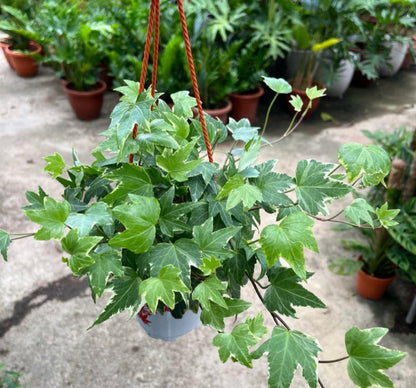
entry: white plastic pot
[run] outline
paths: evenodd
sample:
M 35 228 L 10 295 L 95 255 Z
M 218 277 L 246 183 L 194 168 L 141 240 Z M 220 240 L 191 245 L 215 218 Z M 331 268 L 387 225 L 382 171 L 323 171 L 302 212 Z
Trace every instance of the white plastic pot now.
M 384 77 L 388 77 L 392 76 L 396 74 L 400 68 L 402 64 L 408 48 L 408 44 L 405 44 L 401 42 L 395 41 L 389 41 L 385 44 L 390 48 L 390 59 L 386 63 L 381 66 L 379 71 L 380 75 Z
M 352 59 L 345 59 L 340 61 L 338 68 L 334 71 L 334 63 L 331 58 L 326 57 L 322 62 L 317 72 L 317 79 L 323 82 L 327 85 L 327 90 L 326 94 L 331 97 L 335 97 L 342 98 L 344 94 L 350 86 L 354 73 L 355 69 L 355 65 Z M 350 53 L 351 57 L 355 56 L 357 54 Z M 329 80 L 331 74 L 331 83 Z
M 201 309 L 196 313 L 190 310 L 186 311 L 182 318 L 178 319 L 174 318 L 170 312 L 171 311 L 165 311 L 163 315 L 158 313 L 153 314 L 147 306 L 144 306 L 137 316 L 137 320 L 142 327 L 149 336 L 156 339 L 161 339 L 165 341 L 174 341 L 179 337 L 184 335 L 201 325 L 200 316 Z

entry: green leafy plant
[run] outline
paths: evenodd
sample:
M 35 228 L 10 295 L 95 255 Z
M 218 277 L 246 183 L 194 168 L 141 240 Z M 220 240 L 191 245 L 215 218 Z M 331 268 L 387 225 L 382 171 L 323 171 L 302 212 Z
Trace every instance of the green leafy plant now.
M 81 7 L 78 1 L 68 1 L 63 4 L 52 1 L 48 1 L 43 4 L 41 12 L 38 17 L 42 24 L 47 27 L 50 38 L 44 62 L 52 67 L 57 71 L 58 75 L 66 79 L 72 86 L 76 90 L 81 91 L 90 90 L 97 82 L 100 76 L 100 65 L 104 58 L 104 50 L 100 49 L 105 41 L 110 39 L 113 33 L 113 27 L 102 20 L 96 20 L 86 11 Z
M 112 296 L 92 327 L 125 310 L 133 317 L 146 304 L 153 313 L 163 313 L 168 307 L 177 318 L 187 310 L 201 308 L 201 321 L 218 332 L 213 340 L 223 363 L 230 358 L 250 368 L 252 361 L 267 354 L 269 366 L 269 387 L 289 387 L 296 369 L 299 365 L 309 386 L 314 388 L 319 383 L 317 369 L 320 346 L 316 339 L 289 327 L 281 316 L 295 317 L 297 305 L 323 309 L 326 304 L 305 288 L 304 282 L 314 276 L 306 269 L 304 249 L 319 251 L 312 229 L 315 219 L 328 215 L 327 204 L 363 187 L 368 187 L 382 181 L 390 170 L 390 158 L 381 148 L 351 143 L 340 148 L 338 164 L 307 160 L 298 161 L 294 177 L 275 171 L 275 159 L 256 164 L 261 149 L 268 144 L 264 137 L 271 105 L 261 132 L 245 119 L 227 125 L 206 115 L 208 140 L 212 148 L 227 148 L 221 161 L 209 162 L 200 122 L 192 117 L 196 100 L 185 91 L 172 94 L 172 109 L 157 95 L 153 97 L 148 89 L 138 95 L 139 83 L 126 80 L 126 85 L 116 89 L 123 95 L 111 115 L 111 124 L 104 134 L 107 138 L 93 151 L 94 161 L 90 166 L 82 163 L 74 151 L 73 166 L 68 166 L 58 152 L 45 158 L 47 172 L 63 186 L 62 198 L 54 199 L 40 187 L 38 193 L 27 192 L 28 205 L 24 209 L 25 215 L 41 227 L 31 235 L 38 240 L 58 240 L 65 254 L 64 262 L 76 276 L 87 276 L 94 299 L 109 291 Z M 380 347 L 376 342 L 386 333 L 386 329 L 361 330 L 354 328 L 347 332 L 345 339 L 349 374 L 354 383 L 364 388 L 377 383 L 389 387 L 393 384 L 382 371 L 396 364 L 406 354 Z M 268 334 L 262 312 L 235 323 L 231 331 L 225 331 L 225 319 L 241 313 L 251 305 L 241 297 L 241 288 L 252 287 L 277 326 Z M 275 99 L 281 93 L 290 93 L 290 86 L 285 80 L 265 77 L 264 81 L 275 93 Z M 0 231 L 0 248 L 5 259 L 9 242 L 28 235 L 13 235 Z M 265 226 L 261 225 L 263 211 L 274 215 L 277 221 Z M 358 209 L 350 221 L 359 225 L 368 210 Z M 283 141 L 297 126 L 299 121 L 276 141 Z M 311 98 L 318 98 L 324 91 L 308 91 Z M 228 132 L 233 140 L 229 149 L 226 142 Z M 385 214 L 377 212 L 380 222 L 385 222 Z M 138 133 L 134 139 L 131 133 L 135 127 Z
M 18 388 L 23 386 L 20 383 L 20 378 L 23 374 L 13 371 L 7 370 L 3 369 L 6 367 L 5 366 L 4 364 L 0 364 L 0 387 L 3 388 Z
M 407 280 L 416 282 L 416 237 L 414 231 L 414 227 L 416 219 L 416 200 L 414 196 L 416 192 L 415 170 L 410 167 L 414 164 L 414 150 L 415 144 L 413 139 L 414 133 L 407 131 L 403 126 L 391 133 L 380 131 L 371 132 L 363 131 L 365 135 L 383 147 L 393 161 L 393 167 L 389 177 L 387 185 L 380 184 L 373 187 L 365 196 L 366 202 L 362 197 L 355 200 L 356 206 L 364 209 L 369 201 L 373 207 L 378 207 L 378 213 L 383 212 L 387 216 L 390 212 L 391 220 L 386 219 L 382 222 L 374 222 L 374 215 L 369 207 L 367 217 L 362 218 L 363 226 L 371 227 L 358 229 L 366 240 L 344 240 L 345 247 L 361 255 L 362 261 L 351 260 L 342 258 L 335 260 L 330 267 L 337 273 L 347 275 L 355 273 L 361 268 L 370 275 L 382 278 L 387 278 L 397 273 Z M 383 205 L 384 201 L 398 210 L 387 210 Z

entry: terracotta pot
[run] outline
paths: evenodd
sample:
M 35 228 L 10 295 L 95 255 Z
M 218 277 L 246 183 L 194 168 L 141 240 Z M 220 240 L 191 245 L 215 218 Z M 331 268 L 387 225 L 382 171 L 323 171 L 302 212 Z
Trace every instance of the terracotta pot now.
M 290 115 L 294 116 L 296 112 L 293 107 L 289 102 L 291 98 L 289 97 L 292 95 L 299 95 L 303 101 L 303 105 L 301 111 L 298 115 L 299 119 L 307 107 L 309 103 L 309 99 L 306 94 L 306 90 L 301 90 L 293 88 L 291 93 L 286 95 L 287 104 Z M 312 105 L 304 117 L 304 119 L 310 118 L 320 104 L 320 98 L 312 100 Z M 311 86 L 316 86 L 320 89 L 325 88 L 324 84 L 318 81 L 313 81 Z M 291 85 L 293 80 L 288 81 Z
M 137 317 L 138 322 L 150 337 L 167 341 L 174 341 L 179 337 L 184 335 L 201 325 L 200 316 L 201 311 L 200 309 L 197 314 L 190 310 L 186 311 L 182 318 L 178 319 L 173 317 L 168 308 L 165 308 L 164 315 L 157 313 L 153 315 L 147 305 L 145 305 L 138 314 Z
M 232 105 L 231 111 L 229 115 L 237 121 L 243 118 L 247 118 L 252 124 L 254 122 L 260 97 L 264 94 L 264 90 L 262 87 L 258 86 L 255 92 L 249 93 L 231 93 L 230 98 Z
M 13 51 L 13 46 L 11 45 L 5 47 L 5 51 L 6 55 L 10 58 L 12 65 L 18 76 L 26 78 L 33 77 L 37 74 L 38 70 L 38 65 L 35 59 L 27 55 L 20 52 Z M 30 54 L 40 54 L 42 49 L 42 48 L 39 44 L 35 42 L 30 42 Z
M 389 278 L 379 278 L 371 276 L 366 273 L 362 269 L 357 273 L 356 284 L 356 289 L 358 293 L 363 297 L 367 299 L 377 300 L 381 298 L 384 294 L 390 284 L 394 279 L 395 275 Z
M 75 113 L 78 119 L 87 121 L 96 119 L 99 115 L 102 107 L 103 101 L 103 95 L 106 89 L 106 85 L 104 81 L 99 80 L 95 86 L 89 91 L 78 91 L 73 89 L 71 83 L 67 82 L 63 83 L 63 87 L 68 96 L 69 101 L 71 106 Z
M 0 40 L 0 47 L 2 50 L 6 60 L 11 68 L 14 69 L 11 57 L 10 56 L 6 51 L 6 47 L 10 46 L 10 43 L 6 41 L 1 42 Z
M 228 121 L 228 117 L 230 112 L 232 108 L 232 104 L 230 100 L 227 100 L 226 105 L 225 107 L 217 109 L 204 109 L 204 112 L 215 118 L 219 118 L 225 125 Z

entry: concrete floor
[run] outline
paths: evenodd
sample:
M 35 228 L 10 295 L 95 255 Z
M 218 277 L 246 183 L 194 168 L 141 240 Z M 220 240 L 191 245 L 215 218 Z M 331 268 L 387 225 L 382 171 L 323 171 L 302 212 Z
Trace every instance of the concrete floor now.
M 255 362 L 252 370 L 230 361 L 223 365 L 219 360 L 216 348 L 211 343 L 215 332 L 203 326 L 172 343 L 150 339 L 134 320 L 129 321 L 124 313 L 89 331 L 87 329 L 105 305 L 107 296 L 93 305 L 85 280 L 74 279 L 61 261 L 61 252 L 57 244 L 26 239 L 14 242 L 10 249 L 8 263 L 0 262 L 0 363 L 23 373 L 23 383 L 30 388 L 86 387 L 91 388 L 138 387 L 142 388 L 247 387 L 267 387 L 267 366 L 264 359 Z M 1 56 L 0 64 L 0 227 L 9 231 L 34 231 L 33 226 L 23 215 L 20 209 L 25 203 L 24 190 L 36 191 L 39 184 L 51 195 L 57 195 L 59 188 L 43 170 L 45 164 L 42 157 L 59 152 L 70 162 L 72 148 L 76 149 L 82 161 L 91 161 L 90 152 L 109 123 L 108 117 L 117 100 L 115 93 L 107 93 L 101 118 L 92 122 L 81 122 L 74 117 L 60 84 L 48 68 L 41 67 L 37 78 L 23 79 L 15 76 Z M 350 88 L 342 100 L 322 99 L 320 111 L 330 114 L 337 122 L 323 122 L 318 114 L 301 126 L 293 136 L 277 146 L 263 149 L 262 159 L 277 158 L 279 171 L 293 173 L 298 159 L 315 158 L 321 161 L 335 162 L 338 147 L 348 141 L 369 143 L 359 129 L 391 131 L 401 124 L 414 129 L 416 118 L 416 68 L 389 79 L 381 80 L 376 87 L 368 89 Z M 397 280 L 382 300 L 375 302 L 362 299 L 354 290 L 354 277 L 339 277 L 328 270 L 327 265 L 333 258 L 346 255 L 338 243 L 340 236 L 327 224 L 316 224 L 313 230 L 320 248 L 320 255 L 306 251 L 307 268 L 316 273 L 307 286 L 329 306 L 326 310 L 299 309 L 298 320 L 287 319 L 291 326 L 317 338 L 324 350 L 319 359 L 332 359 L 345 355 L 343 341 L 344 333 L 352 326 L 363 328 L 376 326 L 393 327 L 395 318 L 407 309 L 413 294 Z M 398 388 L 414 388 L 416 376 L 416 335 L 390 332 L 383 341 L 383 345 L 408 352 L 408 356 L 388 373 Z M 345 361 L 334 365 L 319 365 L 319 376 L 327 388 L 346 388 L 354 386 L 348 380 Z M 281 109 L 274 109 L 266 138 L 273 140 L 283 133 L 289 120 Z M 249 313 L 260 307 L 251 290 L 247 289 L 244 296 L 254 304 Z M 294 388 L 307 386 L 298 373 L 293 383 Z M 267 326 L 274 325 L 265 313 Z M 262 105 L 260 115 L 266 109 Z

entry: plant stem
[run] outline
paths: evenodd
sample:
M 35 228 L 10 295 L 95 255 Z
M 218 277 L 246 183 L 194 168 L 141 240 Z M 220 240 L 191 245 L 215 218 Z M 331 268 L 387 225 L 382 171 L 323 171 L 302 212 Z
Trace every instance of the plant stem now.
M 334 363 L 339 362 L 345 360 L 349 358 L 349 356 L 345 356 L 337 359 L 329 360 L 318 360 L 318 363 L 324 364 L 329 363 Z
M 280 93 L 276 93 L 267 110 L 265 120 L 263 127 L 262 134 L 261 132 L 261 136 L 262 138 L 264 134 L 267 127 L 268 122 L 272 106 L 273 106 L 279 94 Z
M 11 238 L 11 241 L 19 240 L 22 239 L 34 236 L 36 234 L 34 233 L 29 233 L 31 234 L 26 234 L 18 235 L 18 237 Z
M 289 326 L 286 323 L 277 313 L 269 311 L 270 315 L 271 315 L 273 320 L 277 326 L 279 326 L 283 325 L 287 330 L 291 330 Z M 252 277 L 247 274 L 248 278 L 252 284 L 255 291 L 264 306 L 264 299 L 255 281 Z

